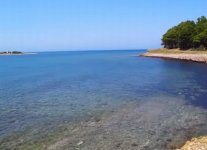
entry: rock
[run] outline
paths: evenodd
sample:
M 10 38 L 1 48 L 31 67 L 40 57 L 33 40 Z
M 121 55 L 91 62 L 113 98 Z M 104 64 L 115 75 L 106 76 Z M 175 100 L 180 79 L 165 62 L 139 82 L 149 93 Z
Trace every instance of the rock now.
M 201 137 L 197 138 L 193 138 L 191 141 L 186 142 L 186 144 L 180 149 L 176 149 L 179 150 L 207 150 L 207 137 Z
M 122 143 L 119 143 L 115 145 L 117 146 L 115 147 L 120 148 Z
M 137 147 L 139 145 L 136 143 L 132 143 L 131 146 L 133 147 Z
M 79 146 L 83 144 L 83 141 L 81 141 L 77 143 L 77 146 Z

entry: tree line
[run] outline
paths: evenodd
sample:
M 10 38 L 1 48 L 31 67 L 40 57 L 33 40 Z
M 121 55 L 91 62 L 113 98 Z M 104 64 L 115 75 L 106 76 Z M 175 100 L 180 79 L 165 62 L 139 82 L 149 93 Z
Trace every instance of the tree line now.
M 182 50 L 192 49 L 203 50 L 207 50 L 207 18 L 204 16 L 200 17 L 199 17 L 196 22 L 188 20 L 189 21 L 182 22 L 176 26 L 173 27 L 168 30 L 163 36 L 162 41 L 162 46 L 163 44 L 165 48 L 171 49 L 178 48 Z

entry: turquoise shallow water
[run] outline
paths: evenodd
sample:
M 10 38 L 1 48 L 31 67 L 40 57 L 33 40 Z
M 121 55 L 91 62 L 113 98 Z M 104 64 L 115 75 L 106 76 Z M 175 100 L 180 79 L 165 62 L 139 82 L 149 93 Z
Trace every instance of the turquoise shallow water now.
M 145 52 L 145 50 L 132 50 L 120 51 L 92 51 L 70 52 L 44 52 L 33 55 L 11 56 L 0 56 L 0 138 L 3 139 L 9 135 L 11 135 L 18 131 L 23 131 L 29 128 L 44 127 L 50 125 L 57 125 L 66 122 L 72 122 L 84 119 L 94 112 L 107 108 L 117 108 L 118 104 L 142 100 L 143 98 L 164 93 L 176 97 L 183 97 L 187 104 L 202 109 L 206 109 L 207 105 L 206 97 L 207 95 L 207 82 L 206 78 L 207 72 L 207 64 L 202 64 L 178 61 L 139 57 L 134 56 Z

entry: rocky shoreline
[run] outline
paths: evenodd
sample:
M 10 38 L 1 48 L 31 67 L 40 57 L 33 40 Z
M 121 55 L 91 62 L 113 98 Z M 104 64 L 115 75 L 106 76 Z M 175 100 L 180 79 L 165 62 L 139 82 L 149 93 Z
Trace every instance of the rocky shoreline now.
M 146 57 L 164 58 L 169 59 L 173 59 L 189 61 L 203 63 L 207 63 L 207 52 L 203 51 L 195 51 L 189 50 L 185 51 L 181 51 L 177 49 L 170 50 L 164 49 L 160 49 L 156 50 L 150 50 L 144 54 L 140 55 Z
M 186 144 L 180 149 L 176 149 L 179 150 L 206 150 L 207 148 L 207 137 L 200 137 L 198 138 L 194 138 L 190 141 L 186 142 Z

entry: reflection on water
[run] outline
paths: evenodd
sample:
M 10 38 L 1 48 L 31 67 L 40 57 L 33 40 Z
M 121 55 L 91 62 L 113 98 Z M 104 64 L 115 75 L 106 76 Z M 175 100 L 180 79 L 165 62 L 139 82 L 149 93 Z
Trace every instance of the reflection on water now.
M 205 100 L 207 92 L 207 84 L 206 80 L 207 70 L 207 65 L 187 62 L 137 57 L 131 56 L 145 51 L 95 51 L 91 52 L 66 52 L 40 53 L 36 55 L 12 56 L 0 57 L 0 143 L 0 147 L 7 148 L 26 146 L 27 149 L 37 149 L 42 148 L 50 142 L 58 142 L 62 137 L 67 137 L 64 144 L 51 145 L 50 149 L 66 149 L 69 144 L 73 150 L 80 137 L 85 139 L 83 149 L 100 149 L 105 145 L 109 149 L 135 149 L 139 146 L 140 149 L 165 149 L 169 149 L 182 144 L 183 140 L 187 139 L 194 135 L 207 134 L 207 127 L 205 126 L 207 101 Z M 68 138 L 72 131 L 73 136 Z M 114 137 L 119 137 L 114 142 Z M 180 138 L 180 143 L 175 140 Z M 79 128 L 74 131 L 74 127 Z M 98 143 L 97 139 L 102 142 Z

